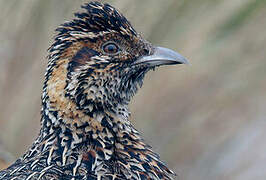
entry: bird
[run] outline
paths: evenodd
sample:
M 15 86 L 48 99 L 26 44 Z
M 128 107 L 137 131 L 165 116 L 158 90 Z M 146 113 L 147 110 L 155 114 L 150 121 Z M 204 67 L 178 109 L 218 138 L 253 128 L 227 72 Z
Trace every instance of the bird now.
M 0 171 L 0 179 L 35 180 L 57 179 L 64 180 L 86 179 L 91 180 L 115 180 L 128 179 L 132 180 L 147 179 L 161 179 L 170 180 L 176 178 L 176 174 L 169 168 L 143 139 L 140 132 L 135 129 L 130 118 L 130 112 L 128 106 L 131 100 L 143 83 L 145 75 L 149 71 L 164 65 L 188 64 L 188 60 L 178 53 L 170 49 L 153 45 L 143 38 L 141 34 L 136 31 L 131 24 L 119 11 L 109 4 L 97 1 L 91 1 L 81 6 L 81 10 L 74 14 L 73 19 L 60 25 L 55 31 L 54 40 L 48 50 L 48 62 L 45 74 L 42 96 L 41 119 L 41 128 L 38 136 L 31 146 L 22 156 L 6 169 Z

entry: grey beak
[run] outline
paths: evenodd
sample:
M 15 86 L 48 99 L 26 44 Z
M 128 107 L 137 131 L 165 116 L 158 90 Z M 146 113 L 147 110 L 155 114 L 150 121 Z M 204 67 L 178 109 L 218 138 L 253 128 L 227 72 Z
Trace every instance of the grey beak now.
M 189 64 L 188 60 L 178 53 L 170 49 L 165 48 L 161 47 L 155 47 L 154 52 L 152 55 L 148 56 L 144 56 L 137 60 L 136 60 L 134 64 L 145 64 L 151 67 L 159 66 L 164 65 L 184 64 Z

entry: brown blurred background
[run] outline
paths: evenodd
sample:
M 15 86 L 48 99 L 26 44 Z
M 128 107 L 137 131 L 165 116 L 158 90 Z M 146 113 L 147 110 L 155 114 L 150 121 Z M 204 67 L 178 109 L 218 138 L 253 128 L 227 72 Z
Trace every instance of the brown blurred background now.
M 187 66 L 164 67 L 147 75 L 143 87 L 136 96 L 131 104 L 132 118 L 136 126 L 142 133 L 146 140 L 178 174 L 180 180 L 264 180 L 266 176 L 266 76 L 266 0 L 131 0 L 107 1 L 121 10 L 138 31 L 142 32 L 143 36 L 154 44 L 171 48 L 178 51 L 189 59 L 192 65 Z M 6 166 L 3 162 L 8 163 L 21 155 L 32 143 L 39 131 L 40 105 L 43 77 L 46 66 L 46 50 L 51 43 L 55 28 L 60 24 L 73 17 L 73 13 L 79 9 L 80 5 L 88 1 L 76 0 L 0 0 L 0 152 L 0 168 Z

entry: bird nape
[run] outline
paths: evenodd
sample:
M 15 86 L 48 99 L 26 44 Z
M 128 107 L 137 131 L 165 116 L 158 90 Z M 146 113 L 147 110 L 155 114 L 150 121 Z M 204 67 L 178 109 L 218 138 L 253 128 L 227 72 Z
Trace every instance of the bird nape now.
M 144 141 L 137 130 L 133 127 L 129 119 L 128 105 L 131 99 L 143 82 L 143 78 L 148 71 L 161 65 L 186 64 L 187 60 L 177 53 L 169 49 L 154 46 L 141 37 L 134 29 L 127 19 L 118 11 L 110 5 L 97 2 L 91 2 L 82 6 L 82 11 L 75 14 L 75 18 L 71 21 L 63 24 L 57 29 L 55 39 L 49 50 L 48 65 L 46 71 L 42 97 L 41 126 L 40 134 L 29 150 L 11 166 L 0 172 L 0 179 L 134 179 L 172 179 L 175 175 L 173 171 L 169 170 L 166 166 Z

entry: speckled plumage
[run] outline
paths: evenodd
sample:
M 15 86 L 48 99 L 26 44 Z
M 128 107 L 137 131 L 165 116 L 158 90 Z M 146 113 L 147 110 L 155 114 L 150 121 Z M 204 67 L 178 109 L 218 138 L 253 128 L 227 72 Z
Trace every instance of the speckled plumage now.
M 75 19 L 59 26 L 55 40 L 49 50 L 48 65 L 46 72 L 42 98 L 41 127 L 40 134 L 32 146 L 24 155 L 8 168 L 0 172 L 0 179 L 100 179 L 172 179 L 174 175 L 151 149 L 142 139 L 139 133 L 132 125 L 129 119 L 128 103 L 142 84 L 145 73 L 154 67 L 144 64 L 133 64 L 140 57 L 152 55 L 154 51 L 154 47 L 140 36 L 122 14 L 109 5 L 96 2 L 92 2 L 82 6 L 84 12 L 75 13 Z M 117 53 L 114 44 L 119 48 Z M 111 45 L 105 47 L 106 43 Z M 112 53 L 105 52 L 110 50 Z

